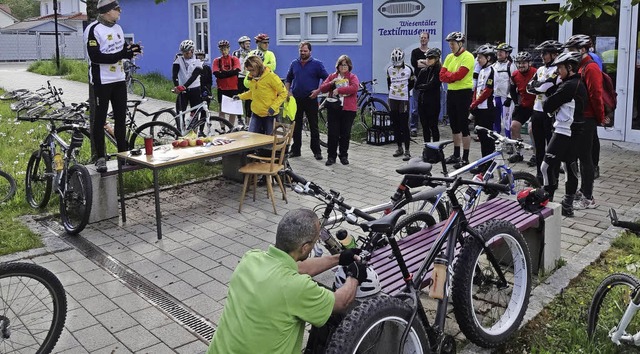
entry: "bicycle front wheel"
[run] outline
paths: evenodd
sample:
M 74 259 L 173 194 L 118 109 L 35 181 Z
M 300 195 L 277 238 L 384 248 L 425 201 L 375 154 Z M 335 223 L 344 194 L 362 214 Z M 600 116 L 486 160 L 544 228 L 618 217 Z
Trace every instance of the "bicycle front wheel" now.
M 129 94 L 133 94 L 142 97 L 140 98 L 145 98 L 146 94 L 146 89 L 143 83 L 137 79 L 133 78 L 132 78 L 128 86 L 127 85 L 127 90 Z
M 53 173 L 51 157 L 45 152 L 39 150 L 32 153 L 32 154 L 28 162 L 25 180 L 25 193 L 27 202 L 34 208 L 44 208 L 48 203 L 51 195 L 53 178 Z
M 593 341 L 594 345 L 604 346 L 598 349 L 603 352 L 616 352 L 620 349 L 610 340 L 610 332 L 618 327 L 620 321 L 631 300 L 634 289 L 640 285 L 640 281 L 634 276 L 622 273 L 614 273 L 605 278 L 600 284 L 595 292 L 589 308 L 588 315 L 587 332 L 589 336 Z M 640 317 L 634 316 L 631 320 L 628 326 L 624 329 L 625 333 L 634 334 L 640 331 Z
M 4 94 L 0 95 L 0 100 L 10 100 L 15 99 L 18 97 L 26 94 L 30 91 L 26 89 L 19 89 L 13 91 L 5 92 Z
M 62 332 L 66 318 L 67 308 L 66 294 L 62 285 L 55 275 L 48 270 L 35 264 L 17 262 L 0 264 L 0 304 L 2 312 L 0 319 L 0 353 L 51 353 Z
M 179 130 L 180 130 L 180 128 L 178 124 L 178 120 L 177 115 L 174 109 L 170 108 L 166 108 L 159 111 L 155 112 L 153 116 L 152 121 L 160 121 L 166 123 L 175 127 Z
M 526 172 L 521 171 L 517 171 L 512 173 L 513 178 L 514 190 L 516 193 L 526 188 L 540 188 L 541 186 L 539 181 L 533 174 Z M 493 190 L 486 190 L 478 196 L 477 205 L 479 205 L 488 200 L 493 199 L 498 196 L 500 192 Z M 499 183 L 506 185 L 508 184 L 508 177 L 505 175 Z
M 66 186 L 60 201 L 60 211 L 63 226 L 66 232 L 71 235 L 76 235 L 86 228 L 92 208 L 92 185 L 88 170 L 82 165 L 76 164 L 69 168 L 66 175 Z
M 398 353 L 400 339 L 408 323 L 408 319 L 411 315 L 412 311 L 409 305 L 399 299 L 382 294 L 363 301 L 350 311 L 345 317 L 331 337 L 326 350 L 326 354 L 367 353 Z M 429 341 L 422 323 L 416 318 L 411 325 L 404 347 L 403 353 L 430 353 Z
M 367 130 L 372 124 L 372 116 L 373 112 L 380 111 L 387 112 L 391 111 L 388 105 L 384 100 L 374 97 L 370 97 L 364 105 L 360 109 L 360 122 L 363 127 Z
M 452 297 L 456 321 L 464 335 L 472 342 L 482 347 L 491 348 L 506 342 L 513 333 L 518 329 L 528 305 L 531 288 L 531 263 L 528 249 L 522 235 L 513 224 L 502 220 L 488 220 L 475 229 L 484 239 L 484 248 L 472 235 L 466 238 L 454 267 Z M 485 249 L 490 251 L 505 278 L 506 283 L 502 282 Z
M 420 212 L 416 212 L 406 216 L 399 220 L 393 232 L 394 237 L 398 240 L 402 239 L 417 232 L 436 224 L 434 217 L 426 212 L 422 211 Z
M 231 132 L 234 127 L 228 120 L 215 116 L 211 116 L 210 120 L 208 125 L 205 120 L 201 119 L 193 125 L 193 130 L 200 136 L 213 136 L 225 134 Z
M 16 192 L 16 182 L 12 176 L 5 172 L 0 170 L 0 203 L 6 202 L 13 198 Z
M 129 143 L 129 149 L 144 147 L 144 138 L 153 138 L 153 142 L 154 146 L 170 144 L 181 135 L 177 128 L 164 122 L 156 121 L 152 121 L 143 124 L 137 128 L 130 138 Z

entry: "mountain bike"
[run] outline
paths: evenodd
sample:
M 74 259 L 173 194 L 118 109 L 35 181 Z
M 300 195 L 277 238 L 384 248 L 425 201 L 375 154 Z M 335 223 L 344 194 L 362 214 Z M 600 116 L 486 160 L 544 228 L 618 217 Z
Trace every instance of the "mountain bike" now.
M 16 192 L 16 184 L 15 180 L 11 175 L 0 169 L 0 204 L 4 203 L 12 199 Z
M 587 333 L 592 340 L 599 342 L 609 340 L 617 346 L 619 352 L 627 350 L 640 349 L 640 318 L 635 316 L 640 306 L 640 280 L 633 275 L 622 273 L 615 273 L 606 277 L 597 288 L 592 299 L 588 312 Z M 611 208 L 608 213 L 613 226 L 621 227 L 640 237 L 640 223 L 618 220 L 615 210 Z
M 49 132 L 40 145 L 40 149 L 32 153 L 27 165 L 25 181 L 25 189 L 27 202 L 34 208 L 44 208 L 49 202 L 52 190 L 56 191 L 60 197 L 60 214 L 63 226 L 66 232 L 71 235 L 75 235 L 82 231 L 87 225 L 91 211 L 93 193 L 91 180 L 88 170 L 84 165 L 77 163 L 76 159 L 82 145 L 84 138 L 82 130 L 84 122 L 81 118 L 80 123 L 68 123 L 74 117 L 62 117 L 54 115 L 42 117 L 28 117 L 19 119 L 33 122 L 37 120 L 45 120 L 49 122 L 48 126 Z M 56 122 L 62 122 L 72 128 L 72 135 L 69 143 L 59 136 L 57 131 Z
M 133 77 L 136 72 L 140 67 L 136 65 L 130 60 L 123 60 L 123 66 L 125 73 L 125 81 L 128 94 L 134 94 L 141 97 L 141 98 L 145 98 L 146 94 L 146 89 L 143 83 L 139 80 Z
M 377 83 L 377 79 L 372 79 L 374 80 L 360 82 L 359 85 L 357 104 L 358 109 L 357 113 L 359 117 L 353 121 L 355 122 L 359 122 L 366 131 L 371 125 L 372 113 L 378 111 L 389 112 L 390 109 L 387 103 L 383 100 L 373 96 L 375 93 L 374 87 Z M 319 117 L 319 121 L 321 120 L 325 122 L 327 121 L 328 113 L 326 108 L 322 107 L 318 113 Z M 370 91 L 367 86 L 372 86 Z
M 191 131 L 195 132 L 200 136 L 211 136 L 224 134 L 234 131 L 234 126 L 227 120 L 217 116 L 212 116 L 206 101 L 203 102 L 193 107 L 190 107 L 184 111 L 176 114 L 172 117 L 166 114 L 154 116 L 152 122 L 163 122 L 173 127 L 179 132 L 179 136 L 185 136 Z M 218 123 L 217 127 L 212 126 L 214 122 Z
M 455 318 L 463 334 L 472 342 L 482 347 L 491 348 L 506 342 L 517 330 L 527 309 L 531 287 L 531 262 L 528 247 L 521 234 L 512 223 L 500 220 L 488 220 L 476 227 L 471 227 L 461 205 L 456 199 L 456 190 L 463 185 L 472 185 L 506 192 L 509 187 L 502 184 L 464 180 L 459 177 L 436 177 L 422 176 L 426 184 L 445 183 L 449 186 L 446 192 L 452 204 L 452 211 L 441 232 L 416 273 L 410 275 L 399 247 L 391 229 L 370 227 L 384 237 L 390 246 L 406 285 L 399 293 L 393 296 L 381 295 L 364 300 L 344 316 L 328 341 L 326 353 L 426 353 L 433 352 L 455 353 L 455 341 L 453 337 L 444 333 L 448 313 L 449 297 L 452 301 Z M 430 322 L 420 298 L 421 288 L 424 283 L 431 285 L 430 294 L 436 302 L 435 318 Z M 436 265 L 439 269 L 435 281 L 426 277 Z
M 511 155 L 518 149 L 531 149 L 531 147 L 520 140 L 509 139 L 491 130 L 478 126 L 475 131 L 486 130 L 489 137 L 495 141 L 496 147 L 494 152 L 449 173 L 445 161 L 444 148 L 454 141 L 448 140 L 439 142 L 425 143 L 425 147 L 436 150 L 442 167 L 442 172 L 445 177 L 451 177 L 460 176 L 465 173 L 477 170 L 475 178 L 481 181 L 496 181 L 510 188 L 504 193 L 515 196 L 519 191 L 528 187 L 535 188 L 541 187 L 540 182 L 533 174 L 522 171 L 512 171 L 504 154 Z M 458 191 L 458 199 L 464 206 L 464 210 L 468 210 L 487 200 L 497 197 L 501 191 L 490 189 L 486 189 L 481 186 L 478 188 L 474 188 L 463 191 Z M 451 210 L 451 204 L 446 193 L 442 193 L 435 204 L 444 203 L 447 210 Z M 440 221 L 444 221 L 448 216 L 443 217 L 442 213 L 438 213 Z M 474 198 L 469 198 L 468 193 L 475 194 Z M 489 166 L 482 172 L 482 166 Z
M 54 274 L 48 270 L 35 264 L 18 262 L 0 264 L 0 353 L 51 353 L 58 341 L 63 330 L 67 313 L 67 305 L 66 294 L 62 284 Z

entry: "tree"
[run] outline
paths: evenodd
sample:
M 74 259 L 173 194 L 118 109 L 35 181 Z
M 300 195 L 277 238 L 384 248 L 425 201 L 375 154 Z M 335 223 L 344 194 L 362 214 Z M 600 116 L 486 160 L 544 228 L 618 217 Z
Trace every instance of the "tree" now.
M 555 21 L 561 24 L 566 21 L 584 16 L 591 17 L 596 19 L 600 17 L 603 13 L 610 16 L 615 14 L 616 11 L 613 5 L 619 0 L 567 0 L 565 5 L 561 6 L 558 11 L 546 11 L 549 15 L 547 21 Z M 636 5 L 640 3 L 640 0 L 632 0 L 632 5 Z
M 0 0 L 0 4 L 8 5 L 11 10 L 13 16 L 21 21 L 28 18 L 31 18 L 40 16 L 40 2 L 36 0 Z

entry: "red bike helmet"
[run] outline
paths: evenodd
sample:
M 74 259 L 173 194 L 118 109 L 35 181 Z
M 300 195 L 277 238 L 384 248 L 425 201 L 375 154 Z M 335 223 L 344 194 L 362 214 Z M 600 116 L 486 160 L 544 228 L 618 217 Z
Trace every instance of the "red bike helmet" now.
M 270 37 L 267 34 L 261 33 L 254 37 L 256 43 L 259 43 L 265 41 L 269 41 Z
M 538 212 L 544 208 L 548 204 L 549 200 L 549 194 L 542 188 L 532 189 L 534 188 L 527 188 L 518 192 L 517 197 L 518 202 L 523 209 L 529 212 L 533 213 Z

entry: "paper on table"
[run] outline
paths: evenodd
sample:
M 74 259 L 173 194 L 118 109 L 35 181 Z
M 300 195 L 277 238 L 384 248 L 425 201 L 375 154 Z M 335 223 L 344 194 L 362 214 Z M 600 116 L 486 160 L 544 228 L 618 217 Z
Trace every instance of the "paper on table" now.
M 222 96 L 221 112 L 231 114 L 238 115 L 242 115 L 243 113 L 243 101 L 241 100 L 234 100 L 230 97 L 223 95 Z

